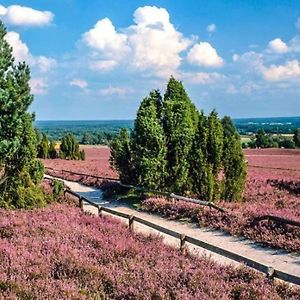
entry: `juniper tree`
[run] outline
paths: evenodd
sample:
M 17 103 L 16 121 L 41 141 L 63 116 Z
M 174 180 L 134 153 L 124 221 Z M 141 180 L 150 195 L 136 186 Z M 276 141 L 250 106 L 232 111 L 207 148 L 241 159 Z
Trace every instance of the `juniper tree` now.
M 137 183 L 137 179 L 135 168 L 134 169 L 133 156 L 131 142 L 131 137 L 126 129 L 121 129 L 118 135 L 113 140 L 110 144 L 110 150 L 111 154 L 110 159 L 110 164 L 114 170 L 118 172 L 120 180 L 125 183 L 133 184 Z
M 153 189 L 164 189 L 164 184 L 166 172 L 166 154 L 167 152 L 164 133 L 161 124 L 161 108 L 162 98 L 158 90 L 151 92 L 141 103 L 137 115 L 132 136 L 132 144 L 134 160 L 133 161 L 137 176 L 138 184 Z
M 171 77 L 168 83 L 164 98 L 163 107 L 163 120 L 164 132 L 166 137 L 167 147 L 167 169 L 168 175 L 167 184 L 174 192 L 184 193 L 188 191 L 190 185 L 189 170 L 190 170 L 188 157 L 191 151 L 193 140 L 196 130 L 197 123 L 195 106 L 191 102 L 184 88 L 182 83 Z
M 207 145 L 207 149 L 208 163 L 212 165 L 213 174 L 216 175 L 218 174 L 221 168 L 222 164 L 222 160 L 223 140 L 223 131 L 222 124 L 218 116 L 217 111 L 213 110 L 208 117 L 207 125 L 208 129 Z
M 189 158 L 190 166 L 191 189 L 193 193 L 197 194 L 200 198 L 205 199 L 208 195 L 208 181 L 207 158 L 207 140 L 208 136 L 207 119 L 202 110 L 200 114 L 196 133 L 194 136 L 193 143 L 191 151 Z
M 224 172 L 224 176 L 223 199 L 233 201 L 242 201 L 242 193 L 244 189 L 246 177 L 246 164 L 242 148 L 241 143 L 240 137 L 230 117 L 227 116 L 222 119 L 223 132 L 224 138 L 223 164 Z
M 69 133 L 62 137 L 60 148 L 60 157 L 65 159 L 78 160 L 83 160 L 85 159 L 85 155 L 83 149 L 81 152 L 79 149 L 79 143 L 76 139 L 74 135 L 70 133 Z
M 220 174 L 224 171 L 226 188 L 223 192 L 225 199 L 234 200 L 240 199 L 245 177 L 245 168 L 243 154 L 238 134 L 232 124 L 225 117 L 224 121 L 224 127 L 215 110 L 207 118 L 203 112 L 199 113 L 191 102 L 181 82 L 171 78 L 167 86 L 163 102 L 158 91 L 151 92 L 142 102 L 138 111 L 132 136 L 126 130 L 122 130 L 118 136 L 111 144 L 111 165 L 118 171 L 121 181 L 128 183 L 137 183 L 150 188 L 169 190 L 179 193 L 193 194 L 210 201 L 216 200 L 221 195 Z
M 46 134 L 43 133 L 40 141 L 37 148 L 37 156 L 40 158 L 44 158 L 42 159 L 48 158 L 49 152 L 49 141 L 46 135 Z
M 49 157 L 50 159 L 54 159 L 58 158 L 58 154 L 55 148 L 55 146 L 56 146 L 54 141 L 51 141 L 49 147 Z
M 32 124 L 34 119 L 34 115 L 26 112 L 33 100 L 30 90 L 29 82 L 30 78 L 30 71 L 28 66 L 24 62 L 15 64 L 11 48 L 5 39 L 6 29 L 0 20 L 0 105 L 1 109 L 0 118 L 0 166 L 1 170 L 0 189 L 0 205 L 7 207 L 31 207 L 35 205 L 43 205 L 44 201 L 41 191 L 37 184 L 41 180 L 43 168 L 41 163 L 35 161 L 37 141 L 36 134 Z

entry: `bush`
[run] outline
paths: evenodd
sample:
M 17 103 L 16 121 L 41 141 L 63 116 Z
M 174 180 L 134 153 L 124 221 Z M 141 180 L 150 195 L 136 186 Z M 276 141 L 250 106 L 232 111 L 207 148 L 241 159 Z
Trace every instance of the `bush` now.
M 64 195 L 64 183 L 56 179 L 54 179 L 53 183 L 53 187 L 52 191 L 53 195 L 53 199 L 57 201 L 58 200 Z

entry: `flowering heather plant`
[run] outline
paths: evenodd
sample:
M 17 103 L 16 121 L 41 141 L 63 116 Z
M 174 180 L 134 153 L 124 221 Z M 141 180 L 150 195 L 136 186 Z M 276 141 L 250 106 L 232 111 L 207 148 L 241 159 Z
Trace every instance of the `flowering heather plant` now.
M 173 204 L 170 200 L 159 198 L 150 198 L 142 202 L 141 207 L 142 210 L 159 214 L 172 219 L 179 219 L 189 217 L 194 220 L 197 213 L 199 225 L 222 230 L 234 235 L 240 235 L 264 244 L 268 246 L 282 248 L 287 250 L 300 252 L 300 232 L 299 227 L 277 224 L 271 221 L 264 221 L 254 224 L 253 222 L 254 218 L 266 215 L 271 215 L 293 220 L 300 221 L 300 172 L 285 170 L 279 170 L 269 169 L 266 167 L 282 168 L 300 170 L 300 150 L 275 149 L 253 149 L 244 151 L 249 162 L 246 188 L 244 194 L 244 202 L 240 203 L 229 203 L 221 200 L 218 205 L 226 209 L 226 213 L 222 213 L 212 209 L 178 201 Z M 253 165 L 260 166 L 265 168 L 255 168 L 250 166 Z
M 245 151 L 248 162 L 248 171 L 246 187 L 244 194 L 244 202 L 234 203 L 221 202 L 217 204 L 227 209 L 227 214 L 222 214 L 216 211 L 179 201 L 174 203 L 161 198 L 151 198 L 141 203 L 141 209 L 151 212 L 158 213 L 166 217 L 173 219 L 189 218 L 193 221 L 198 222 L 203 226 L 224 230 L 235 235 L 241 235 L 269 246 L 283 248 L 292 251 L 300 251 L 299 228 L 285 225 L 279 226 L 271 222 L 263 221 L 253 226 L 252 222 L 254 218 L 267 214 L 300 221 L 300 206 L 299 185 L 300 171 L 268 169 L 267 167 L 294 169 L 300 169 L 300 151 L 284 149 L 251 149 Z M 64 169 L 76 172 L 102 176 L 117 176 L 109 167 L 109 148 L 84 148 L 87 155 L 86 161 L 45 160 L 45 165 L 57 169 Z M 108 188 L 114 184 L 84 176 L 72 175 L 64 172 L 63 177 L 70 180 L 79 181 L 85 184 L 99 186 L 103 188 Z M 62 172 L 51 174 L 57 176 L 62 176 Z M 260 166 L 264 168 L 255 168 L 250 165 Z
M 78 208 L 57 204 L 52 204 L 46 208 L 32 211 L 14 211 L 0 210 L 0 299 L 299 299 L 299 289 L 269 281 L 263 275 L 244 267 L 220 266 L 206 258 L 198 258 L 187 255 L 182 255 L 180 251 L 164 245 L 158 237 L 131 234 L 123 224 L 107 217 L 97 217 L 82 213 Z
M 209 208 L 180 201 L 173 202 L 164 198 L 148 198 L 141 203 L 140 208 L 145 211 L 159 214 L 171 219 L 177 219 L 188 218 L 198 221 L 200 226 L 210 227 L 219 230 L 223 230 L 233 235 L 243 236 L 269 246 L 286 249 L 287 250 L 300 252 L 300 231 L 298 227 L 287 225 L 279 225 L 270 221 L 262 221 L 255 224 L 253 219 L 267 214 L 294 220 L 299 221 L 300 217 L 300 212 L 299 207 L 300 203 L 298 199 L 294 202 L 289 198 L 284 198 L 278 197 L 278 202 L 272 203 L 267 201 L 255 202 L 250 201 L 243 204 L 237 203 L 220 202 L 218 205 L 226 209 L 225 213 Z M 266 197 L 268 193 L 264 192 L 262 197 Z M 287 201 L 290 205 L 286 205 Z M 282 195 L 279 192 L 278 196 Z

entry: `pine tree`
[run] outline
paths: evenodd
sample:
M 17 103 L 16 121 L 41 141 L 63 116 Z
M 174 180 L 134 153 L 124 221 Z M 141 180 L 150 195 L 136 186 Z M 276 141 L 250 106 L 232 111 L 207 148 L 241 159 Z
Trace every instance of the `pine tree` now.
M 196 130 L 197 124 L 195 107 L 191 102 L 184 88 L 182 83 L 171 77 L 168 83 L 164 98 L 163 107 L 163 123 L 167 146 L 167 166 L 168 178 L 166 183 L 174 192 L 181 193 L 186 193 L 191 185 L 189 174 L 190 167 L 188 157 L 191 151 L 193 140 Z
M 30 71 L 28 66 L 24 63 L 15 64 L 12 54 L 12 49 L 5 39 L 6 29 L 0 20 L 0 105 L 1 109 L 0 120 L 0 166 L 1 170 L 0 189 L 0 206 L 11 207 L 32 207 L 36 205 L 40 206 L 44 204 L 43 195 L 38 185 L 42 177 L 43 167 L 40 163 L 35 160 L 36 156 L 37 137 L 32 124 L 34 119 L 34 115 L 27 112 L 28 108 L 33 101 L 33 97 L 30 92 L 29 79 L 30 81 Z
M 222 120 L 222 122 L 224 137 L 224 150 L 223 154 L 224 176 L 225 177 L 223 191 L 223 199 L 231 201 L 242 201 L 242 193 L 244 189 L 246 177 L 246 164 L 239 135 L 230 117 L 225 116 Z
M 167 151 L 163 129 L 161 125 L 161 108 L 162 98 L 158 90 L 151 92 L 142 102 L 139 108 L 135 122 L 132 141 L 135 168 L 139 184 L 152 189 L 163 189 L 166 172 L 166 155 Z

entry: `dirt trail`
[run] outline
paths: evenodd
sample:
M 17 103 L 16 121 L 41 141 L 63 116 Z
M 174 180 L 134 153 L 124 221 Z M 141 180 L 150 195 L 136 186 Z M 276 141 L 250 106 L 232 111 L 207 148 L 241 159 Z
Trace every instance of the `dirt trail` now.
M 144 212 L 140 212 L 119 202 L 114 202 L 110 203 L 102 200 L 102 191 L 93 187 L 88 187 L 78 183 L 64 180 L 65 184 L 75 192 L 89 199 L 106 207 L 113 208 L 114 210 L 137 216 L 151 222 L 183 234 L 188 235 L 211 244 L 217 246 L 272 267 L 279 270 L 289 273 L 293 275 L 300 276 L 300 255 L 287 253 L 286 251 L 267 248 L 259 245 L 251 241 L 231 236 L 220 231 L 199 228 L 196 224 L 189 224 L 168 220 L 159 216 L 150 214 Z M 189 250 L 198 254 L 210 256 L 214 260 L 220 263 L 231 264 L 238 264 L 229 259 L 199 247 L 188 245 Z M 157 234 L 157 231 L 136 222 L 134 226 L 135 231 Z M 164 234 L 160 234 L 164 242 L 174 246 L 179 247 L 179 240 Z M 83 209 L 92 213 L 97 213 L 97 209 L 85 203 Z M 122 221 L 128 221 L 121 218 Z

